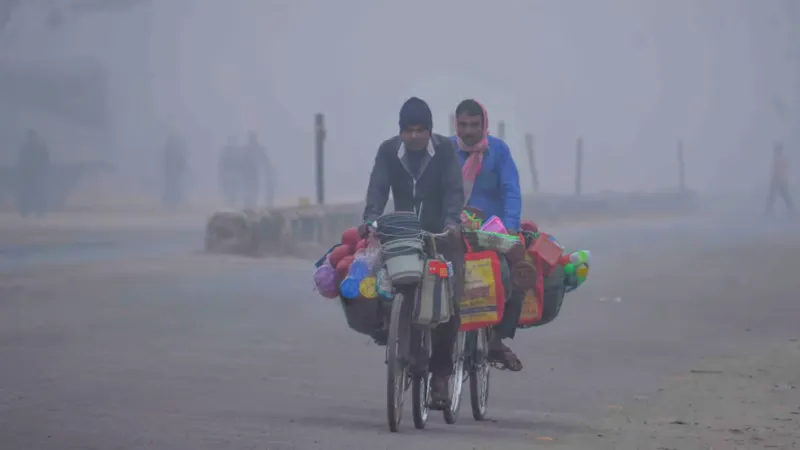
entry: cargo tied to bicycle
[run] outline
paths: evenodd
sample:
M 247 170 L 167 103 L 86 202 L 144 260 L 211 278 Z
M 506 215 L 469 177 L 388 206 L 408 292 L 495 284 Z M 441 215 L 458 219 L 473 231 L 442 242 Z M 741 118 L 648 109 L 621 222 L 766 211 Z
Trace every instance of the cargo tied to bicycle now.
M 468 210 L 463 212 L 460 238 L 465 254 L 463 290 L 458 306 L 462 332 L 501 325 L 519 329 L 546 325 L 559 315 L 565 294 L 579 288 L 587 279 L 592 256 L 588 250 L 568 251 L 550 234 L 539 230 L 533 221 L 522 221 L 519 231 L 508 232 L 499 218 L 493 216 L 485 220 Z M 383 224 L 384 233 L 363 234 L 359 228 L 351 228 L 344 231 L 340 242 L 329 249 L 315 264 L 314 280 L 317 292 L 325 298 L 338 299 L 344 311 L 348 325 L 357 332 L 371 336 L 378 343 L 385 344 L 386 320 L 394 292 L 398 286 L 416 285 L 417 296 L 451 296 L 442 281 L 453 277 L 453 265 L 442 259 L 424 258 L 419 229 L 414 228 L 412 219 L 405 225 L 401 216 L 394 216 L 393 223 Z M 438 306 L 423 312 L 431 324 L 439 323 L 448 317 L 448 311 L 436 311 Z

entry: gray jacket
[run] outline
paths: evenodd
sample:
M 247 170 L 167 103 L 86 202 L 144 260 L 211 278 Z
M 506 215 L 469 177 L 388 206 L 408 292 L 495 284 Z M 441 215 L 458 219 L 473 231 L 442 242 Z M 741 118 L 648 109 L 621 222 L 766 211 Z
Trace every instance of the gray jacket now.
M 465 203 L 461 166 L 454 146 L 449 139 L 441 135 L 433 134 L 427 148 L 418 177 L 413 178 L 406 155 L 407 150 L 398 136 L 389 139 L 382 143 L 378 150 L 370 178 L 363 218 L 366 222 L 371 222 L 383 214 L 391 191 L 394 203 L 395 211 L 415 211 L 419 215 L 423 229 L 433 233 L 441 233 L 446 225 L 455 225 L 460 223 L 460 215 Z

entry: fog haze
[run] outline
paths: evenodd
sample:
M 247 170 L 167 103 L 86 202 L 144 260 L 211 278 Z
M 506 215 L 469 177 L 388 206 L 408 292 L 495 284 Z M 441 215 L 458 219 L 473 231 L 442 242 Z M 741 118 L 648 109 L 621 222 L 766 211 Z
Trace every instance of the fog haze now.
M 507 139 L 520 168 L 523 190 L 531 190 L 523 133 L 534 133 L 542 190 L 569 193 L 573 186 L 574 148 L 578 135 L 586 140 L 585 192 L 667 189 L 677 187 L 676 141 L 685 141 L 688 186 L 702 192 L 767 189 L 772 144 L 780 139 L 793 156 L 800 141 L 797 130 L 800 90 L 799 5 L 789 0 L 646 0 L 474 1 L 262 0 L 151 0 L 125 10 L 79 14 L 65 10 L 61 26 L 48 28 L 45 2 L 26 2 L 15 11 L 0 38 L 0 56 L 6 65 L 24 62 L 56 66 L 83 59 L 95 60 L 109 72 L 107 139 L 87 139 L 79 145 L 49 137 L 54 160 L 67 160 L 78 147 L 94 157 L 111 161 L 120 169 L 120 185 L 137 192 L 152 193 L 164 140 L 172 130 L 185 136 L 191 153 L 192 201 L 207 203 L 217 199 L 216 161 L 220 147 L 233 135 L 242 144 L 249 129 L 257 131 L 276 169 L 277 200 L 294 204 L 299 196 L 313 197 L 313 114 L 325 112 L 327 125 L 327 189 L 330 200 L 361 200 L 375 151 L 381 141 L 397 133 L 397 114 L 403 101 L 414 94 L 428 101 L 434 112 L 434 131 L 448 134 L 448 116 L 461 99 L 473 97 L 486 104 L 494 132 L 497 119 L 506 121 Z M 49 123 L 24 125 L 36 128 L 48 139 Z

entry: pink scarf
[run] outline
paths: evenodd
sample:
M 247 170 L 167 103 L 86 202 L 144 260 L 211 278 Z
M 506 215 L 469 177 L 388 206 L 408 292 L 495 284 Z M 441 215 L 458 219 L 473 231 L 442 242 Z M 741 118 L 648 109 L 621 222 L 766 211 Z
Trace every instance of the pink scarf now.
M 460 137 L 456 137 L 459 148 L 469 154 L 462 168 L 462 176 L 464 181 L 464 185 L 466 200 L 468 201 L 472 191 L 476 177 L 480 173 L 485 152 L 488 148 L 488 116 L 485 107 L 479 103 L 483 113 L 483 134 L 481 139 L 474 146 L 467 146 Z

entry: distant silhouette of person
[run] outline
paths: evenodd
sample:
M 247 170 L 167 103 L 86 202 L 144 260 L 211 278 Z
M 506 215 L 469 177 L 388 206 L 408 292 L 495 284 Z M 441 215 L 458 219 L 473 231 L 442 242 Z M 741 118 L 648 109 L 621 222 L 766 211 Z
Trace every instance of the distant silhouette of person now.
M 20 213 L 24 216 L 28 216 L 32 213 L 41 216 L 46 213 L 48 204 L 48 187 L 50 163 L 50 155 L 47 146 L 34 130 L 29 130 L 19 153 L 19 178 L 18 189 Z
M 792 214 L 794 209 L 793 200 L 789 191 L 789 163 L 781 144 L 777 144 L 774 149 L 770 187 L 767 201 L 766 210 L 767 215 L 771 213 L 776 199 L 779 195 L 783 199 L 789 213 Z
M 263 165 L 263 173 L 265 196 L 265 208 L 272 208 L 274 205 L 275 181 L 273 167 L 269 158 L 265 151 L 263 155 L 262 163 Z
M 218 165 L 218 176 L 221 194 L 225 202 L 229 206 L 234 206 L 236 204 L 240 189 L 239 170 L 240 149 L 236 146 L 234 138 L 230 137 L 228 144 L 221 149 Z
M 188 157 L 184 142 L 178 137 L 172 134 L 168 139 L 164 151 L 164 189 L 162 201 L 163 206 L 169 209 L 176 209 L 184 200 L 184 189 L 186 180 L 187 162 Z
M 259 142 L 256 133 L 251 131 L 249 135 L 248 143 L 242 149 L 242 161 L 240 173 L 241 181 L 243 204 L 244 208 L 253 208 L 257 207 L 260 188 L 259 183 L 260 178 L 264 180 L 266 206 L 270 207 L 273 196 L 273 189 L 272 168 L 265 151 Z

